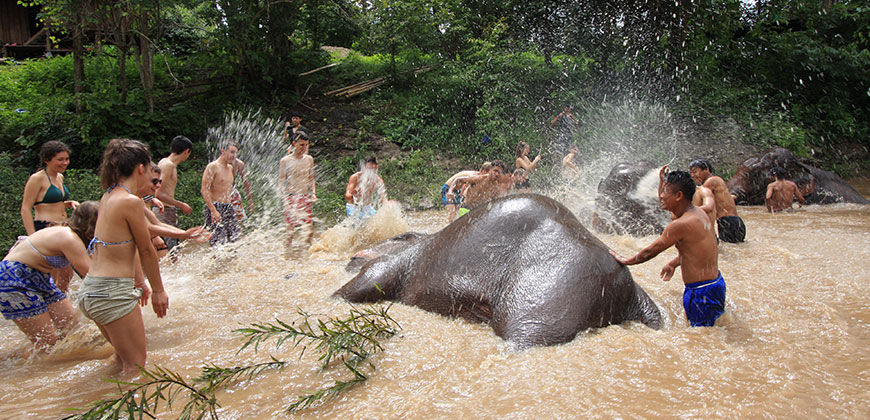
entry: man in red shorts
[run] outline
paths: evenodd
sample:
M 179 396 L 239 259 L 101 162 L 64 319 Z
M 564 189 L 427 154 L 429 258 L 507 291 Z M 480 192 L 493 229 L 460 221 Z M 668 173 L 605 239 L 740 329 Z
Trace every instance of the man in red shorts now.
M 314 173 L 314 165 L 312 156 L 308 155 L 309 139 L 308 135 L 304 131 L 296 134 L 292 142 L 292 146 L 287 155 L 280 160 L 279 169 L 279 187 L 283 197 L 285 222 L 287 223 L 287 234 L 285 245 L 287 249 L 291 247 L 296 228 L 307 224 L 308 233 L 307 244 L 311 244 L 313 236 L 313 227 L 312 206 L 316 199 L 316 189 Z

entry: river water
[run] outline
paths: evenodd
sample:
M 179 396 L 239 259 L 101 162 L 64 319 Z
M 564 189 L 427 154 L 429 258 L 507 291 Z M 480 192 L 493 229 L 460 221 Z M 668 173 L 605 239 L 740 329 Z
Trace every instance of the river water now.
M 225 366 L 268 360 L 269 354 L 294 361 L 288 368 L 234 384 L 218 394 L 220 419 L 264 419 L 298 417 L 315 419 L 424 418 L 711 418 L 870 418 L 870 271 L 870 206 L 842 205 L 812 206 L 789 214 L 766 215 L 762 207 L 739 207 L 748 229 L 747 243 L 720 245 L 720 268 L 728 286 L 727 311 L 714 328 L 689 328 L 683 315 L 679 274 L 668 284 L 658 277 L 660 267 L 675 255 L 673 249 L 644 264 L 631 267 L 632 275 L 662 309 L 665 326 L 657 332 L 635 322 L 582 333 L 570 343 L 515 352 L 485 325 L 450 319 L 397 303 L 388 311 L 403 329 L 371 360 L 378 368 L 367 382 L 324 404 L 290 415 L 283 410 L 298 395 L 349 377 L 340 368 L 321 372 L 315 355 L 266 345 L 257 353 L 247 350 L 237 354 L 240 336 L 231 330 L 257 322 L 298 320 L 297 310 L 332 316 L 348 314 L 349 304 L 329 296 L 353 276 L 343 270 L 353 248 L 406 229 L 433 233 L 445 225 L 445 215 L 441 210 L 406 214 L 385 212 L 373 230 L 350 241 L 352 229 L 330 228 L 315 251 L 284 259 L 280 227 L 253 230 L 238 243 L 215 251 L 201 245 L 184 248 L 179 262 L 161 269 L 172 301 L 168 316 L 159 320 L 148 307 L 144 311 L 148 341 L 148 365 L 169 368 L 187 378 L 196 377 L 204 362 Z M 0 349 L 0 419 L 54 419 L 69 414 L 65 408 L 82 407 L 113 392 L 112 370 L 103 359 L 112 353 L 92 324 L 84 323 L 49 355 L 28 360 L 11 357 L 27 341 L 10 321 L 2 321 Z M 625 255 L 635 252 L 655 239 L 598 235 L 607 245 Z M 159 417 L 177 418 L 176 411 Z

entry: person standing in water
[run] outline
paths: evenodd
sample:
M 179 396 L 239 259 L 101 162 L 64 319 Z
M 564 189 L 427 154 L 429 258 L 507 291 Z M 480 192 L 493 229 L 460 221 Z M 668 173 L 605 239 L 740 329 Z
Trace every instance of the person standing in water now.
M 175 199 L 175 192 L 178 180 L 177 173 L 178 165 L 186 161 L 189 157 L 192 150 L 192 142 L 187 138 L 183 136 L 176 136 L 172 141 L 170 145 L 171 154 L 167 157 L 160 160 L 158 166 L 161 172 L 161 183 L 155 195 L 165 206 L 162 212 L 156 210 L 157 217 L 161 222 L 173 226 L 177 226 L 177 210 L 180 209 L 186 215 L 190 215 L 192 211 L 191 206 L 184 202 Z M 178 244 L 178 239 L 171 237 L 164 237 L 163 240 L 169 251 Z
M 387 197 L 385 185 L 383 180 L 378 174 L 378 165 L 376 157 L 370 156 L 365 159 L 362 170 L 351 175 L 345 192 L 346 206 L 346 215 L 353 218 L 364 219 L 375 214 L 376 210 L 375 206 L 379 207 L 387 202 Z
M 524 173 L 523 178 L 516 184 L 516 188 L 522 192 L 528 192 L 530 189 L 530 182 L 529 178 L 533 170 L 537 168 L 537 165 L 541 157 L 539 153 L 533 161 L 528 156 L 530 152 L 530 147 L 528 143 L 520 141 L 516 147 L 515 156 L 515 161 L 516 169 L 523 169 Z
M 579 122 L 571 112 L 571 105 L 565 105 L 562 111 L 553 118 L 550 125 L 556 130 L 556 147 L 558 155 L 561 156 L 565 155 L 569 147 L 573 140 L 573 133 Z
M 459 217 L 463 216 L 473 209 L 493 199 L 507 195 L 513 190 L 515 182 L 511 174 L 507 172 L 506 166 L 501 160 L 493 160 L 488 173 L 462 178 L 459 179 L 468 185 L 465 197 L 458 212 Z
M 151 155 L 146 145 L 136 140 L 124 139 L 112 139 L 103 154 L 100 170 L 101 187 L 106 190 L 100 201 L 98 217 L 93 237 L 87 249 L 93 255 L 90 270 L 84 279 L 79 294 L 78 306 L 84 315 L 95 322 L 104 336 L 115 349 L 115 358 L 125 374 L 135 373 L 139 367 L 144 367 L 146 360 L 146 344 L 144 322 L 137 303 L 146 304 L 150 296 L 153 312 L 161 319 L 167 314 L 170 300 L 161 279 L 156 251 L 152 245 L 141 198 L 133 192 L 144 189 L 152 182 Z M 150 290 L 144 282 L 142 270 L 150 283 Z
M 45 167 L 29 177 L 24 189 L 20 210 L 23 223 L 27 235 L 55 224 L 61 223 L 67 219 L 67 209 L 75 209 L 79 203 L 70 199 L 70 194 L 65 184 L 63 175 L 70 162 L 70 150 L 67 145 L 59 141 L 48 141 L 41 146 L 40 157 Z M 58 287 L 66 292 L 73 273 L 70 267 L 59 269 L 53 269 L 51 275 Z
M 53 346 L 59 340 L 76 324 L 76 312 L 65 293 L 55 285 L 48 273 L 53 269 L 71 266 L 82 276 L 88 273 L 91 261 L 86 252 L 86 244 L 92 239 L 98 213 L 98 203 L 94 201 L 85 201 L 74 210 L 70 219 L 60 225 L 46 228 L 27 236 L 21 236 L 0 264 L 0 311 L 5 319 L 13 321 L 30 340 L 37 351 L 42 352 Z
M 770 172 L 774 179 L 767 187 L 765 202 L 767 211 L 772 213 L 791 210 L 793 205 L 794 200 L 797 200 L 800 208 L 804 203 L 804 198 L 796 184 L 792 181 L 785 179 L 787 174 L 784 168 L 780 167 L 773 167 Z
M 313 205 L 316 200 L 316 189 L 313 157 L 307 154 L 309 146 L 309 136 L 303 131 L 295 135 L 292 144 L 292 152 L 279 161 L 279 188 L 281 192 L 283 201 L 285 222 L 287 226 L 287 236 L 285 242 L 285 248 L 290 249 L 296 228 L 306 224 L 309 233 L 306 241 L 310 245 L 313 239 Z
M 307 128 L 301 125 L 303 118 L 302 114 L 294 111 L 290 115 L 290 120 L 285 122 L 285 127 L 283 135 L 283 139 L 284 143 L 292 142 L 294 140 L 295 136 L 304 131 L 307 135 Z
M 683 171 L 672 171 L 665 176 L 659 197 L 663 209 L 671 211 L 673 218 L 659 238 L 631 258 L 623 258 L 611 250 L 611 255 L 619 262 L 625 265 L 632 265 L 646 262 L 672 246 L 676 246 L 679 255 L 664 266 L 661 271 L 661 276 L 664 281 L 670 281 L 677 267 L 681 267 L 684 286 L 683 303 L 687 318 L 692 326 L 713 326 L 717 318 L 724 312 L 726 288 L 725 282 L 718 268 L 718 248 L 714 228 L 705 212 L 691 204 L 696 190 L 696 186 L 690 174 Z
M 698 159 L 691 162 L 689 165 L 691 175 L 694 180 L 711 191 L 713 195 L 716 209 L 715 214 L 719 235 L 719 239 L 726 242 L 735 243 L 743 242 L 745 238 L 746 230 L 745 224 L 737 214 L 735 201 L 722 178 L 713 175 L 713 170 L 712 165 L 708 159 Z
M 238 238 L 238 222 L 234 208 L 230 201 L 232 192 L 234 188 L 234 165 L 239 146 L 235 141 L 226 141 L 221 148 L 221 154 L 216 160 L 208 164 L 203 173 L 201 187 L 201 193 L 206 205 L 204 212 L 206 230 L 207 229 L 213 233 L 209 241 L 212 246 L 229 242 L 235 242 Z

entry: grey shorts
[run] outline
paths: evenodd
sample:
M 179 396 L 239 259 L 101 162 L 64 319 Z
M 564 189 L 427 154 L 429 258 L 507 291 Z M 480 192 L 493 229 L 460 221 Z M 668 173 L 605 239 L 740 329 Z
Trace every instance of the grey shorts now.
M 87 275 L 83 280 L 82 285 L 79 291 L 78 307 L 85 316 L 101 325 L 105 325 L 117 320 L 131 312 L 135 308 L 143 291 L 135 287 L 134 279 L 130 278 L 108 277 L 102 277 Z

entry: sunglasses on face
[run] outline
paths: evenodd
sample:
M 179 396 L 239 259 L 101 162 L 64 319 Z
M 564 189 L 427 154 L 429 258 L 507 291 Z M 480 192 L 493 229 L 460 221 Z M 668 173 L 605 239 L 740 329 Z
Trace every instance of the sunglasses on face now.
M 163 181 L 159 178 L 154 178 L 151 180 L 152 184 L 156 186 L 161 184 L 162 182 Z

